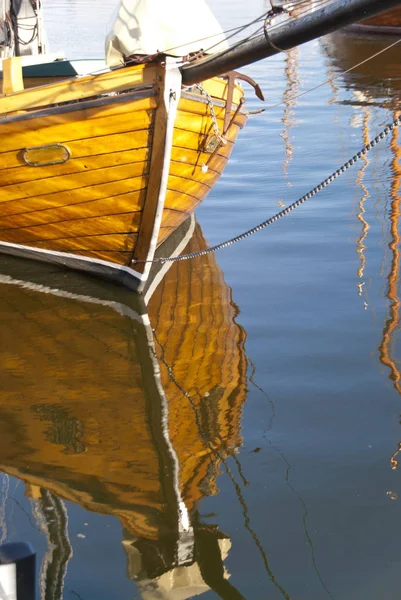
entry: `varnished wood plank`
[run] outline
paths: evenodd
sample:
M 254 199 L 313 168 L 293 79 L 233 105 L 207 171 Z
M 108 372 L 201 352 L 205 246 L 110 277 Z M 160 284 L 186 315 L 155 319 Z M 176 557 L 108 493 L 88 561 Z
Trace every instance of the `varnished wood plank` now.
M 208 92 L 211 97 L 219 99 L 227 99 L 228 79 L 223 79 L 219 77 L 214 77 L 202 83 L 202 87 Z M 237 105 L 244 94 L 243 89 L 240 85 L 236 84 L 234 88 L 233 102 Z
M 204 198 L 205 196 L 200 197 L 196 197 L 185 194 L 181 192 L 177 192 L 169 189 L 166 196 L 165 209 L 166 210 L 170 209 L 174 211 L 184 212 L 190 215 L 194 210 Z M 164 214 L 162 224 L 166 226 L 167 224 L 164 219 Z
M 0 216 L 0 236 L 2 229 L 14 229 L 34 226 L 39 224 L 54 223 L 60 221 L 64 221 L 81 217 L 89 218 L 110 215 L 122 212 L 127 213 L 130 211 L 135 212 L 142 210 L 145 194 L 145 186 L 141 190 L 115 196 L 107 196 L 103 198 L 86 202 L 78 202 L 59 207 L 50 206 L 52 207 L 45 209 L 39 204 L 39 210 L 21 211 L 10 216 Z M 20 203 L 19 208 L 24 207 Z
M 38 167 L 28 167 L 24 164 L 23 166 L 0 170 L 0 187 L 3 181 L 8 185 L 33 181 L 41 181 L 42 185 L 46 185 L 48 178 L 88 172 L 95 170 L 122 165 L 132 165 L 143 164 L 143 173 L 148 166 L 148 156 L 149 152 L 148 147 L 136 150 L 114 151 L 114 152 L 89 156 L 83 158 L 71 159 L 67 162 L 63 164 Z M 97 150 L 94 146 L 93 151 Z
M 38 87 L 55 83 L 59 83 L 64 80 L 71 79 L 67 76 L 63 77 L 56 77 L 58 76 L 50 77 L 27 77 L 23 76 L 24 86 L 25 89 L 36 88 Z
M 45 176 L 61 174 L 76 171 L 75 162 L 78 158 L 87 159 L 93 159 L 92 164 L 99 158 L 99 166 L 106 166 L 110 157 L 110 167 L 113 160 L 117 164 L 125 164 L 125 158 L 124 153 L 130 152 L 130 161 L 135 162 L 144 159 L 144 155 L 148 153 L 149 131 L 136 132 L 134 137 L 131 132 L 101 136 L 94 139 L 86 139 L 68 142 L 68 147 L 71 152 L 72 159 L 63 165 L 53 165 L 45 167 L 27 167 L 23 160 L 19 151 L 11 151 L 0 154 L 0 181 L 7 180 L 9 173 L 1 173 L 6 169 L 13 169 L 17 167 L 23 167 L 21 173 L 27 172 L 27 181 L 45 174 Z M 208 163 L 209 170 L 213 169 L 221 173 L 226 164 L 226 156 L 218 153 L 211 158 L 211 154 L 200 152 L 196 149 L 182 148 L 177 146 L 172 148 L 172 162 L 193 165 L 200 165 Z M 26 180 L 21 176 L 15 176 L 16 180 L 21 181 Z M 78 164 L 86 168 L 84 160 Z M 102 154 L 110 155 L 102 159 Z M 9 176 L 13 176 L 11 170 Z
M 154 85 L 156 70 L 154 66 L 137 65 L 132 67 L 127 67 L 97 75 L 92 75 L 66 80 L 56 83 L 0 97 L 0 113 L 6 113 L 19 110 L 25 110 L 57 103 L 74 101 L 113 92 L 120 92 L 139 86 Z
M 195 150 L 201 150 L 207 137 L 206 135 L 199 134 L 175 128 L 173 142 L 173 146 L 178 147 Z M 219 152 L 220 155 L 225 155 L 231 151 L 233 143 L 238 135 L 238 128 L 235 126 L 231 128 L 227 138 L 228 140 L 226 144 L 220 147 Z
M 17 128 L 21 123 L 14 123 L 6 127 L 0 124 L 1 146 L 1 151 L 19 150 L 24 148 L 56 143 L 68 144 L 69 141 L 84 139 L 90 139 L 111 134 L 130 132 L 135 136 L 137 132 L 142 132 L 138 137 L 138 146 L 140 139 L 147 138 L 146 134 L 149 130 L 151 125 L 151 115 L 146 111 L 140 111 L 134 118 L 128 119 L 126 115 L 117 115 L 85 121 L 81 116 L 68 125 L 60 124 L 52 125 L 50 116 L 48 123 L 44 122 L 39 129 L 36 125 L 35 120 L 30 121 L 30 127 Z
M 225 100 L 227 97 L 227 85 L 228 81 L 219 77 L 216 77 L 203 82 L 202 85 L 203 89 L 205 89 L 212 98 L 219 100 Z M 239 85 L 236 85 L 234 89 L 233 101 L 237 106 L 244 93 L 243 88 Z M 195 96 L 200 96 L 205 100 L 205 96 L 200 94 L 200 90 L 193 88 L 188 93 Z
M 163 224 L 159 231 L 158 242 L 158 246 L 160 246 L 176 229 L 176 227 L 172 226 L 163 226 Z
M 163 217 L 161 227 L 159 232 L 158 241 L 158 246 L 180 225 L 188 218 L 190 212 L 187 212 L 179 210 L 171 210 L 166 207 L 163 212 Z
M 176 147 L 172 147 L 172 164 L 182 165 L 188 165 L 191 167 L 196 166 L 199 168 L 207 164 L 209 170 L 213 170 L 218 173 L 221 174 L 227 162 L 227 157 L 216 154 L 212 158 L 210 154 L 184 148 Z
M 177 118 L 175 124 L 177 128 L 196 133 L 205 133 L 210 131 L 213 126 L 213 120 L 211 115 L 210 106 L 206 114 L 195 114 L 194 112 L 186 111 L 178 111 Z M 219 132 L 223 133 L 225 110 L 220 110 L 216 115 L 216 121 L 219 128 Z M 236 116 L 233 124 L 241 128 L 243 125 L 243 121 L 241 117 Z M 234 117 L 234 111 L 231 112 L 232 118 Z
M 91 103 L 84 103 L 80 106 L 74 103 L 69 106 L 64 106 L 62 110 L 57 111 L 57 109 L 42 111 L 37 111 L 31 114 L 23 113 L 24 117 L 3 120 L 0 125 L 4 132 L 20 132 L 33 127 L 38 128 L 42 128 L 60 125 L 65 126 L 81 120 L 88 121 L 92 121 L 100 118 L 113 117 L 120 115 L 130 115 L 135 114 L 135 120 L 140 117 L 140 112 L 149 112 L 156 108 L 157 103 L 154 94 L 144 97 L 138 94 L 131 94 L 125 97 L 112 96 L 108 99 Z M 119 99 L 118 103 L 115 98 Z
M 24 90 L 24 84 L 23 80 L 22 73 L 21 57 L 17 56 L 3 59 L 2 63 L 3 75 L 2 90 L 2 94 L 7 94 Z
M 111 198 L 110 202 L 118 203 L 118 198 L 126 194 L 130 194 L 134 193 L 133 200 L 139 198 L 136 194 L 146 187 L 147 177 L 137 177 L 111 182 L 89 187 L 78 189 L 73 192 L 69 191 L 52 194 L 47 194 L 32 198 L 0 203 L 0 215 L 7 216 L 36 211 L 44 211 L 49 209 L 60 208 L 77 205 L 82 205 L 105 198 Z M 139 199 L 142 203 L 142 194 Z
M 124 233 L 119 234 L 93 235 L 89 235 L 78 237 L 73 237 L 47 241 L 31 242 L 29 246 L 40 248 L 44 248 L 56 251 L 73 252 L 80 251 L 84 252 L 95 251 L 122 252 L 131 252 L 137 237 L 137 233 Z
M 142 213 L 140 212 L 128 212 L 128 213 L 88 218 L 82 218 L 55 223 L 15 229 L 4 229 L 0 231 L 1 240 L 13 243 L 29 245 L 31 242 L 57 239 L 69 236 L 72 237 L 85 236 L 89 230 L 94 235 L 98 235 L 122 233 L 134 233 L 138 231 Z
M 79 158 L 87 158 L 100 156 L 104 154 L 116 153 L 129 151 L 136 152 L 141 156 L 143 152 L 148 151 L 149 137 L 149 131 L 137 131 L 134 137 L 131 131 L 101 136 L 95 138 L 84 139 L 73 141 L 68 141 L 68 146 L 72 157 L 69 162 L 62 165 L 53 165 L 46 167 L 30 168 L 30 172 L 37 175 L 43 171 L 56 174 L 60 173 L 64 173 L 63 169 L 69 169 L 68 165 L 73 164 L 73 161 Z M 0 153 L 0 177 L 2 177 L 1 169 L 11 169 L 17 167 L 23 166 L 26 171 L 27 166 L 23 160 L 21 152 L 17 149 L 8 152 Z M 137 158 L 133 157 L 133 162 L 137 162 Z
M 103 135 L 96 136 L 96 138 L 85 138 L 84 129 L 78 129 L 78 135 L 82 138 L 74 141 L 67 129 L 62 128 L 63 137 L 47 138 L 49 143 L 62 142 L 67 144 L 73 159 L 80 157 L 127 150 L 145 147 L 149 145 L 149 130 L 136 130 L 133 136 L 132 131 L 114 132 L 103 131 Z M 16 143 L 12 141 L 11 146 L 16 149 L 6 151 L 4 139 L 0 147 L 0 178 L 2 169 L 10 168 L 20 165 L 25 165 L 19 152 L 21 148 L 34 145 L 43 139 L 36 138 L 35 142 L 30 136 L 30 132 L 24 129 L 20 132 L 23 137 Z M 210 155 L 205 153 L 198 154 L 200 140 L 194 141 L 198 137 L 193 133 L 191 147 L 181 147 L 178 143 L 172 151 L 172 160 L 185 161 L 195 165 L 200 159 L 203 163 L 210 159 Z M 178 140 L 185 144 L 186 137 L 185 132 L 180 132 Z M 52 170 L 61 169 L 64 165 L 53 165 Z M 217 156 L 224 155 L 221 148 Z M 131 127 L 135 130 L 135 122 Z
M 180 115 L 176 122 L 176 128 L 197 134 L 204 135 L 210 135 L 210 133 L 214 132 L 214 123 L 210 113 L 205 116 L 196 115 L 188 113 Z M 235 139 L 238 134 L 238 129 L 241 129 L 243 126 L 241 121 L 236 119 L 231 125 L 231 127 L 235 127 L 237 132 L 231 139 Z M 224 125 L 224 119 L 215 119 L 218 126 L 219 132 L 221 134 L 223 133 Z M 230 135 L 226 136 L 230 139 Z
M 181 97 L 178 108 L 179 114 L 190 114 L 203 116 L 210 115 L 210 107 L 208 103 L 202 100 L 201 96 L 194 96 L 190 99 L 187 97 Z M 218 104 L 214 104 L 215 113 L 217 118 L 224 121 L 225 107 L 223 106 L 219 106 Z M 205 97 L 202 98 L 205 100 Z
M 6 202 L 28 198 L 34 198 L 42 194 L 51 195 L 77 190 L 85 194 L 85 189 L 105 183 L 113 183 L 121 180 L 141 177 L 145 177 L 148 166 L 148 163 L 136 163 L 134 164 L 126 164 L 91 170 L 84 169 L 79 172 L 47 178 L 46 180 L 39 179 L 21 183 L 1 185 L 6 180 L 1 174 L 0 179 L 0 204 Z M 39 168 L 35 168 L 37 172 Z
M 172 161 L 170 167 L 170 176 L 174 176 L 176 178 L 180 177 L 186 179 L 197 181 L 206 186 L 210 188 L 214 185 L 220 176 L 220 173 L 210 169 L 209 168 L 206 172 L 202 171 L 202 167 L 199 165 L 191 165 L 184 163 L 178 163 Z
M 195 198 L 203 198 L 210 190 L 210 186 L 207 185 L 195 179 L 184 178 L 170 174 L 168 182 L 168 189 L 176 192 L 179 194 L 183 194 L 191 196 Z
M 199 115 L 182 111 L 178 111 L 175 126 L 180 129 L 197 134 L 207 134 L 213 126 L 213 122 L 210 111 L 204 115 Z M 224 121 L 220 118 L 215 120 L 218 124 L 220 133 L 222 133 Z

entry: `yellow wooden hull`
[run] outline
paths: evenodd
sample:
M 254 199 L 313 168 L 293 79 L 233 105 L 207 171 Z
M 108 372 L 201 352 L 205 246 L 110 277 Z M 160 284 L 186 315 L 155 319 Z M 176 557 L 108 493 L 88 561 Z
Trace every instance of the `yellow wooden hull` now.
M 182 92 L 177 108 L 171 140 L 170 157 L 166 162 L 163 133 L 164 124 L 159 83 L 162 71 L 160 66 L 136 66 L 97 76 L 65 81 L 0 97 L 0 241 L 0 251 L 58 262 L 105 275 L 137 287 L 136 272 L 143 281 L 146 261 L 152 258 L 150 246 L 159 246 L 201 203 L 224 169 L 239 131 L 246 121 L 246 113 L 238 108 L 244 93 L 236 84 L 232 104 L 229 108 L 229 127 L 224 137 L 226 142 L 211 152 L 204 146 L 215 133 L 210 102 L 204 92 L 196 88 Z M 214 110 L 219 133 L 223 133 L 228 81 L 216 79 L 202 84 L 213 98 Z M 168 161 L 168 180 L 162 204 L 162 216 L 155 232 L 151 205 L 160 206 L 160 190 L 156 189 Z M 164 152 L 164 162 L 159 157 Z

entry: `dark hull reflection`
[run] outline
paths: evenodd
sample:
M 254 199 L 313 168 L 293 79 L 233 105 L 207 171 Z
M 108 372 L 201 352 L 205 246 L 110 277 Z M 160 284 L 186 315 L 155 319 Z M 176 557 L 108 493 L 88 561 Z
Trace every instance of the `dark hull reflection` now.
M 126 290 L 76 275 L 5 258 L 0 279 L 0 326 L 1 332 L 0 365 L 5 376 L 0 394 L 0 470 L 24 481 L 36 508 L 46 521 L 46 505 L 51 504 L 52 523 L 47 525 L 49 545 L 54 548 L 46 568 L 45 598 L 60 598 L 71 550 L 66 529 L 63 498 L 92 511 L 117 516 L 123 525 L 129 576 L 139 585 L 155 579 L 153 598 L 173 598 L 178 580 L 182 599 L 213 587 L 241 597 L 228 582 L 223 562 L 231 543 L 216 527 L 202 525 L 196 511 L 201 497 L 216 493 L 219 465 L 241 444 L 240 425 L 246 390 L 245 332 L 234 322 L 238 311 L 213 255 L 172 264 L 166 273 L 158 273 L 143 300 Z M 194 252 L 206 246 L 198 225 L 185 251 Z M 220 557 L 211 570 L 201 548 Z
M 391 44 L 391 38 L 384 36 L 376 36 L 345 31 L 340 31 L 322 38 L 321 43 L 333 66 L 343 73 L 342 77 L 348 88 L 361 94 L 359 101 L 355 97 L 355 104 L 370 105 L 376 103 L 380 106 L 396 107 L 397 101 L 401 94 L 401 77 L 400 48 L 398 44 L 394 46 L 375 58 L 363 64 L 359 64 L 387 47 Z M 345 72 L 353 68 L 349 73 Z
M 365 20 L 360 23 L 360 28 L 368 29 L 372 31 L 394 33 L 398 34 L 401 30 L 401 7 L 397 7 L 386 11 L 371 18 Z

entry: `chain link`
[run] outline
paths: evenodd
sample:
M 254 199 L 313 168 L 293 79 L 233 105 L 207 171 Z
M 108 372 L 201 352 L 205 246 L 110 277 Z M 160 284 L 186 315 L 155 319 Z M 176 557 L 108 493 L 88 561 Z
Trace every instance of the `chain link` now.
M 227 141 L 225 137 L 222 135 L 220 133 L 214 108 L 214 104 L 212 99 L 210 95 L 199 83 L 194 86 L 201 92 L 201 94 L 205 96 L 208 102 L 209 107 L 213 124 L 214 132 L 219 141 L 224 145 L 225 145 Z
M 212 253 L 241 241 L 272 224 L 281 218 L 289 214 L 296 208 L 304 203 L 330 184 L 370 151 L 375 146 L 387 136 L 393 129 L 401 124 L 401 116 L 400 116 L 386 127 L 365 146 L 329 176 L 316 186 L 300 198 L 287 207 L 261 223 L 241 234 L 224 242 L 203 250 L 175 257 L 165 258 L 157 258 L 150 261 L 135 261 L 138 262 L 157 262 L 161 263 L 170 262 L 177 262 L 190 259 Z

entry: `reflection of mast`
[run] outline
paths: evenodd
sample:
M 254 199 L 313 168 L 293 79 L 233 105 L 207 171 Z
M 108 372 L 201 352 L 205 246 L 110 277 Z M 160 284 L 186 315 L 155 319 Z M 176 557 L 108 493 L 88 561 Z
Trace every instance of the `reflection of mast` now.
M 66 507 L 63 501 L 54 494 L 48 490 L 42 490 L 40 501 L 43 513 L 47 518 L 47 524 L 49 535 L 49 541 L 52 548 L 52 557 L 47 567 L 46 577 L 45 600 L 53 600 L 56 598 L 62 599 L 63 595 L 64 581 L 66 575 L 68 563 L 72 555 L 72 550 L 68 534 L 68 517 Z
M 390 369 L 390 377 L 397 392 L 401 395 L 401 374 L 398 366 L 392 356 L 392 352 L 394 344 L 394 335 L 400 323 L 400 316 L 399 311 L 401 303 L 398 297 L 398 282 L 400 262 L 400 236 L 399 229 L 400 209 L 399 205 L 400 201 L 399 193 L 401 172 L 400 160 L 401 156 L 401 150 L 398 144 L 398 127 L 393 132 L 390 145 L 393 152 L 393 158 L 392 162 L 393 176 L 391 188 L 391 201 L 390 219 L 391 225 L 390 229 L 391 239 L 389 247 L 392 253 L 392 258 L 390 272 L 388 276 L 388 287 L 387 296 L 390 302 L 390 314 L 387 320 L 384 328 L 382 341 L 379 347 L 380 361 Z M 401 450 L 400 444 L 398 449 L 393 455 L 390 460 L 393 469 L 398 468 L 398 461 L 396 457 Z M 398 117 L 401 113 L 395 110 L 394 119 Z
M 281 136 L 284 140 L 285 144 L 285 159 L 283 166 L 284 177 L 288 177 L 288 167 L 292 159 L 293 153 L 293 146 L 290 135 L 291 128 L 296 124 L 295 114 L 294 109 L 296 105 L 296 97 L 298 92 L 300 81 L 298 74 L 298 68 L 299 48 L 295 47 L 287 52 L 285 60 L 285 72 L 287 83 L 283 96 L 283 103 L 285 106 L 282 122 L 284 126 L 284 130 Z
M 364 217 L 365 211 L 364 205 L 366 201 L 370 196 L 369 192 L 363 181 L 365 171 L 369 163 L 369 160 L 366 154 L 362 156 L 363 164 L 359 170 L 356 182 L 362 189 L 363 195 L 358 203 L 359 209 L 357 216 L 362 225 L 362 230 L 357 245 L 357 253 L 359 254 L 360 264 L 357 272 L 359 280 L 357 284 L 359 296 L 362 296 L 364 283 L 363 278 L 366 261 L 365 252 L 366 248 L 365 243 L 369 228 L 369 225 Z M 371 116 L 367 107 L 362 107 L 363 119 L 363 145 L 365 146 L 370 142 L 369 133 L 369 127 L 368 127 Z
M 39 581 L 42 600 L 62 600 L 63 596 L 64 582 L 69 561 L 72 556 L 72 550 L 68 533 L 68 516 L 66 507 L 64 502 L 49 490 L 27 484 L 26 489 L 32 503 L 32 511 L 41 531 L 47 537 L 48 548 L 42 563 Z
M 0 476 L 2 481 L 2 485 L 0 501 L 0 544 L 6 541 L 7 535 L 6 509 L 6 505 L 8 498 L 10 482 L 9 476 L 5 473 L 0 473 Z

